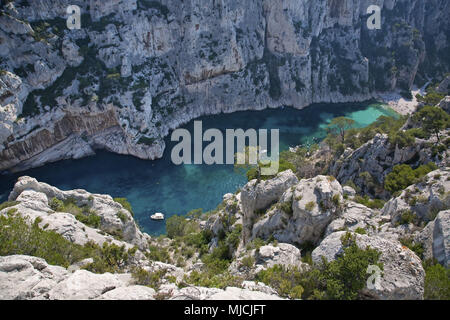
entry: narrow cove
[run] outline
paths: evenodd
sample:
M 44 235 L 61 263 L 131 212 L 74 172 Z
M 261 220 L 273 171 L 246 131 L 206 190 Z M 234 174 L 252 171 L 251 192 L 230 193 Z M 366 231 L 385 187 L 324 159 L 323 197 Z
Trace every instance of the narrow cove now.
M 246 183 L 245 175 L 234 170 L 233 165 L 174 165 L 171 161 L 170 152 L 176 142 L 171 142 L 169 135 L 166 139 L 166 148 L 163 158 L 153 161 L 147 161 L 128 156 L 124 156 L 100 151 L 94 156 L 76 160 L 64 160 L 37 168 L 14 174 L 0 176 L 0 203 L 6 200 L 18 176 L 28 175 L 64 190 L 75 189 L 84 189 L 90 192 L 108 194 L 114 197 L 126 197 L 132 204 L 136 220 L 143 230 L 151 235 L 165 234 L 165 222 L 151 221 L 148 217 L 155 212 L 163 212 L 167 218 L 174 214 L 185 214 L 193 209 L 202 208 L 204 212 L 213 209 L 221 202 L 223 194 L 235 191 Z M 202 117 L 197 119 L 202 121 L 203 129 L 216 128 L 224 132 L 228 129 L 280 129 L 280 151 L 285 150 L 292 146 L 320 141 L 326 136 L 325 126 L 335 117 L 343 116 L 355 119 L 357 128 L 369 125 L 382 115 L 393 116 L 396 112 L 380 104 L 367 102 L 354 104 L 325 104 L 315 105 L 299 110 L 288 107 L 277 109 L 268 109 L 260 111 L 246 111 Z M 193 133 L 193 120 L 183 127 Z

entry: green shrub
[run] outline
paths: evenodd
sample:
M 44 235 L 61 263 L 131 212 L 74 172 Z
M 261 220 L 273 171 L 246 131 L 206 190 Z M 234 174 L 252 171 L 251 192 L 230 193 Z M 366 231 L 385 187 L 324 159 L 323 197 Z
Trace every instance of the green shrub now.
M 424 255 L 423 257 L 424 250 L 423 246 L 421 243 L 417 243 L 412 239 L 409 237 L 402 237 L 404 238 L 399 238 L 400 243 L 405 246 L 409 248 L 412 251 L 421 259 L 423 259 Z
M 425 265 L 425 269 L 426 275 L 425 279 L 424 298 L 430 300 L 450 300 L 450 269 L 443 266 L 439 264 L 432 264 L 430 265 Z
M 127 216 L 124 212 L 120 211 L 119 210 L 116 214 L 117 217 L 124 223 L 126 223 L 128 221 L 128 217 Z
M 197 231 L 195 227 L 191 221 L 188 221 L 185 217 L 177 215 L 172 216 L 166 220 L 166 229 L 167 235 L 168 237 L 173 239 L 177 237 L 182 237 L 193 232 Z
M 291 268 L 289 269 L 283 266 L 279 265 L 275 265 L 274 267 L 262 271 L 257 274 L 256 280 L 264 283 L 276 290 L 278 294 L 284 297 L 288 297 L 292 299 L 301 299 L 304 288 L 300 285 L 302 274 L 297 268 Z
M 103 273 L 108 272 L 112 273 L 123 272 L 124 268 L 129 260 L 135 253 L 137 249 L 136 247 L 126 250 L 125 245 L 119 246 L 115 244 L 109 244 L 105 241 L 101 247 L 94 243 L 89 243 L 84 246 L 89 247 L 91 252 L 91 257 L 93 257 L 94 262 L 84 268 L 92 272 L 99 273 Z
M 134 215 L 131 204 L 130 204 L 126 198 L 114 198 L 113 200 L 118 203 L 122 205 L 127 211 L 129 211 L 132 216 L 134 216 Z
M 444 129 L 448 126 L 450 121 L 450 117 L 442 108 L 429 105 L 427 105 L 414 114 L 413 120 L 421 126 L 425 132 L 436 135 L 438 141 L 440 141 L 439 131 Z
M 382 269 L 383 269 L 383 265 L 378 262 L 381 253 L 374 249 L 368 248 L 360 249 L 353 240 L 350 245 L 344 249 L 343 255 L 339 258 L 329 263 L 325 261 L 321 267 L 321 273 L 325 287 L 325 296 L 327 299 L 338 300 L 349 300 L 357 299 L 361 290 L 365 287 L 368 276 L 367 271 L 367 267 L 370 265 L 376 265 Z
M 254 266 L 255 262 L 255 258 L 252 256 L 247 256 L 241 259 L 241 265 L 249 269 L 250 269 Z
M 417 222 L 417 216 L 410 210 L 405 210 L 401 213 L 398 223 L 397 221 L 397 225 L 398 225 L 411 224 L 409 223 L 416 224 Z
M 150 272 L 140 267 L 139 268 L 135 268 L 132 272 L 132 277 L 135 283 L 135 284 L 140 285 L 152 287 L 153 289 L 158 290 L 161 283 L 161 281 L 166 273 L 166 270 L 159 270 L 154 272 Z
M 395 133 L 394 133 L 389 136 L 389 143 L 400 148 L 404 148 L 406 147 L 413 146 L 415 142 L 415 136 L 409 131 L 399 131 Z
M 360 234 L 367 234 L 366 230 L 363 228 L 359 227 L 353 232 Z
M 13 255 L 17 254 L 35 256 L 45 259 L 49 264 L 62 266 L 67 268 L 70 265 L 85 258 L 89 257 L 89 250 L 86 250 L 83 246 L 71 243 L 59 234 L 53 231 L 45 231 L 39 228 L 37 223 L 31 224 L 28 219 L 24 218 L 17 214 L 17 215 L 0 216 L 0 256 Z
M 339 205 L 340 207 L 340 196 L 339 194 L 335 194 L 334 196 L 333 194 L 332 201 L 334 204 L 334 205 L 338 207 Z
M 146 254 L 147 258 L 152 261 L 158 261 L 166 263 L 171 263 L 171 260 L 170 255 L 168 249 L 160 246 L 154 246 L 152 245 L 148 247 L 150 252 Z
M 246 249 L 249 250 L 254 249 L 259 250 L 260 247 L 265 245 L 266 244 L 264 240 L 260 238 L 255 238 L 255 239 L 251 241 L 251 242 L 247 244 Z
M 316 205 L 315 202 L 311 201 L 309 202 L 305 205 L 305 209 L 308 211 L 312 211 Z
M 84 268 L 94 272 L 100 273 L 111 272 L 118 272 L 122 271 L 131 254 L 133 256 L 136 249 L 125 250 L 125 246 L 120 247 L 114 244 L 109 245 L 106 241 L 101 247 L 91 241 L 82 246 L 71 242 L 56 232 L 39 228 L 39 218 L 32 225 L 27 219 L 22 217 L 19 214 L 0 216 L 0 256 L 19 254 L 34 256 L 45 259 L 49 264 L 62 266 L 67 268 L 69 265 L 89 257 L 93 258 L 94 262 Z
M 62 212 L 64 207 L 64 202 L 54 197 L 50 200 L 50 201 L 49 205 L 51 209 L 58 212 Z
M 277 265 L 261 272 L 257 274 L 256 279 L 272 287 L 282 296 L 294 298 L 311 299 L 335 299 L 339 300 L 358 299 L 361 291 L 365 286 L 369 276 L 366 272 L 369 265 L 376 265 L 383 269 L 383 265 L 378 262 L 381 253 L 376 250 L 370 248 L 360 249 L 356 244 L 353 237 L 348 237 L 347 245 L 344 249 L 342 255 L 334 261 L 330 262 L 323 260 L 322 264 L 315 265 L 308 271 L 301 272 L 295 268 L 287 268 Z
M 17 205 L 20 202 L 16 201 L 7 201 L 0 204 L 0 211 L 6 208 Z
M 94 228 L 99 228 L 101 224 L 101 217 L 93 213 L 91 213 L 87 215 L 80 213 L 81 214 L 76 214 L 75 217 L 77 220 L 84 224 Z
M 288 201 L 288 202 L 279 203 L 281 204 L 279 206 L 281 210 L 290 216 L 292 216 L 293 212 L 292 206 L 292 202 Z
M 356 195 L 353 200 L 358 203 L 362 204 L 372 209 L 380 209 L 384 207 L 385 201 L 380 199 L 370 199 L 366 194 L 364 197 L 357 195 Z
M 229 248 L 233 251 L 237 249 L 240 239 L 242 231 L 242 226 L 243 225 L 239 224 L 226 236 L 226 243 Z
M 409 186 L 419 181 L 419 179 L 427 174 L 432 171 L 437 169 L 437 166 L 431 162 L 421 166 L 414 170 L 408 165 L 404 164 L 395 166 L 392 171 L 392 172 L 387 175 L 385 179 L 385 189 L 392 193 L 403 190 Z

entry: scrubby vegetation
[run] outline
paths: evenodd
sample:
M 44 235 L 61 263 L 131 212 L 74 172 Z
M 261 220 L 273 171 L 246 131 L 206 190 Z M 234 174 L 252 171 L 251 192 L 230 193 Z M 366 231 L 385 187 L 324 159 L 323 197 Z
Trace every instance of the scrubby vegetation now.
M 362 289 L 366 286 L 366 282 L 368 277 L 367 268 L 370 265 L 377 265 L 382 271 L 383 265 L 378 262 L 381 253 L 372 248 L 360 249 L 351 235 L 348 234 L 341 240 L 345 246 L 343 254 L 337 260 L 330 262 L 324 260 L 319 264 L 313 266 L 311 270 L 302 272 L 295 268 L 288 269 L 277 265 L 269 269 L 260 272 L 257 276 L 257 280 L 263 282 L 272 287 L 282 296 L 296 299 L 300 298 L 305 299 L 322 299 L 345 300 L 357 299 L 360 295 Z
M 437 166 L 432 162 L 421 166 L 414 170 L 411 166 L 404 164 L 395 166 L 392 171 L 386 177 L 384 185 L 386 190 L 393 193 L 403 190 L 408 187 L 408 186 L 418 182 L 421 178 L 430 172 L 437 169 Z
M 20 202 L 16 201 L 7 201 L 0 204 L 0 211 L 6 208 L 14 206 L 18 204 Z
M 450 300 L 450 268 L 446 268 L 439 264 L 434 261 L 426 261 L 424 264 L 424 268 L 426 273 L 425 282 L 425 287 L 424 298 L 430 300 Z
M 372 209 L 380 209 L 384 207 L 385 201 L 381 199 L 370 199 L 368 195 L 362 196 L 356 195 L 353 200 L 358 203 L 362 204 Z
M 166 273 L 166 271 L 164 270 L 160 270 L 153 272 L 148 271 L 142 268 L 136 268 L 132 270 L 132 277 L 135 283 L 135 284 L 139 285 L 148 286 L 156 290 L 160 288 L 159 287 L 161 283 L 161 281 Z
M 21 215 L 15 212 L 0 217 L 0 254 L 2 256 L 18 254 L 27 255 L 43 258 L 50 264 L 66 267 L 85 258 L 93 258 L 93 262 L 84 268 L 97 273 L 112 272 L 121 272 L 125 266 L 130 257 L 134 255 L 136 248 L 128 250 L 123 246 L 118 246 L 114 244 L 109 244 L 105 242 L 102 247 L 92 242 L 89 242 L 83 246 L 71 242 L 56 232 L 49 230 L 44 230 L 39 227 L 40 219 L 32 222 L 27 219 L 20 216 Z
M 113 200 L 118 203 L 122 205 L 126 210 L 130 212 L 133 217 L 134 215 L 131 204 L 129 202 L 126 198 L 114 198 Z
M 450 126 L 450 117 L 442 108 L 433 106 L 425 106 L 413 115 L 413 120 L 420 125 L 428 134 L 434 134 L 440 143 L 440 131 Z
M 52 198 L 49 203 L 50 207 L 55 211 L 60 212 L 70 213 L 74 215 L 77 220 L 85 224 L 94 228 L 99 228 L 101 223 L 101 217 L 97 215 L 95 211 L 91 209 L 88 205 L 78 206 L 75 200 L 70 198 L 64 201 L 60 200 L 56 198 Z

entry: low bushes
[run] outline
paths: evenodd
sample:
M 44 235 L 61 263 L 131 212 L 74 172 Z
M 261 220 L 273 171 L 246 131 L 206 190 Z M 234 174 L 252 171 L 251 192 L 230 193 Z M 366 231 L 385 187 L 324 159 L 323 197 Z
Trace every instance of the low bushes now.
M 387 175 L 385 181 L 385 189 L 390 192 L 393 193 L 403 190 L 408 187 L 408 186 L 418 182 L 420 178 L 424 176 L 430 172 L 437 169 L 437 166 L 431 162 L 421 166 L 416 169 L 412 169 L 411 166 L 404 164 L 395 166 L 392 172 Z
M 339 258 L 331 262 L 323 260 L 321 264 L 313 265 L 309 271 L 302 272 L 295 268 L 286 268 L 278 265 L 257 274 L 257 279 L 272 287 L 282 296 L 293 298 L 312 299 L 325 299 L 342 300 L 357 299 L 361 291 L 365 286 L 368 277 L 367 268 L 370 265 L 376 265 L 383 269 L 383 265 L 378 262 L 381 253 L 374 249 L 369 248 L 361 249 L 357 246 L 352 236 L 349 233 L 342 241 L 345 246 L 343 253 Z
M 134 215 L 131 204 L 130 204 L 126 198 L 113 198 L 114 201 L 120 204 L 128 211 L 129 211 L 132 216 L 134 216 Z
M 435 300 L 450 300 L 450 269 L 443 266 L 437 263 L 433 262 L 426 262 L 424 265 L 425 273 L 426 271 L 424 294 L 424 299 Z
M 67 267 L 72 264 L 88 257 L 93 258 L 94 262 L 85 268 L 91 271 L 99 273 L 110 272 L 120 272 L 123 268 L 131 255 L 134 255 L 136 248 L 128 250 L 123 246 L 121 247 L 114 244 L 109 244 L 105 242 L 102 247 L 92 242 L 89 242 L 83 246 L 73 243 L 54 231 L 41 229 L 38 225 L 39 219 L 32 223 L 18 214 L 10 214 L 6 216 L 0 216 L 0 255 L 2 256 L 18 254 L 34 256 L 45 259 L 49 264 Z

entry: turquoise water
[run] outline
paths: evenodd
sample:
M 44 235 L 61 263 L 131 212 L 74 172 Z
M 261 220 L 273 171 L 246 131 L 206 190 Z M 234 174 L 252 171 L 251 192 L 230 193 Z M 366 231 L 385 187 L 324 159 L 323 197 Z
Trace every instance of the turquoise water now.
M 162 159 L 151 161 L 142 160 L 129 156 L 123 156 L 100 151 L 97 155 L 77 160 L 64 160 L 16 174 L 0 176 L 0 202 L 5 201 L 17 178 L 23 175 L 28 175 L 64 190 L 79 188 L 95 193 L 109 194 L 115 197 L 126 197 L 132 205 L 138 223 L 148 234 L 157 235 L 165 232 L 165 222 L 149 220 L 149 215 L 155 212 L 163 212 L 168 217 L 174 214 L 184 214 L 193 209 L 201 208 L 205 211 L 213 209 L 220 203 L 223 194 L 235 191 L 246 183 L 245 175 L 241 172 L 236 172 L 232 165 L 173 165 L 170 159 L 170 154 L 173 144 L 168 136 L 166 140 L 167 147 Z M 334 117 L 345 116 L 354 119 L 357 127 L 367 126 L 381 115 L 396 115 L 393 111 L 378 104 L 363 103 L 351 105 L 316 105 L 300 110 L 286 107 L 281 109 L 268 109 L 261 111 L 248 111 L 201 117 L 204 132 L 209 128 L 228 129 L 280 129 L 280 149 L 285 150 L 290 146 L 308 143 L 322 139 L 325 135 L 325 127 Z M 193 120 L 184 127 L 193 133 Z

